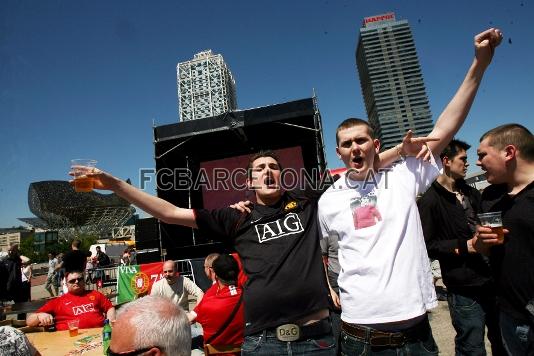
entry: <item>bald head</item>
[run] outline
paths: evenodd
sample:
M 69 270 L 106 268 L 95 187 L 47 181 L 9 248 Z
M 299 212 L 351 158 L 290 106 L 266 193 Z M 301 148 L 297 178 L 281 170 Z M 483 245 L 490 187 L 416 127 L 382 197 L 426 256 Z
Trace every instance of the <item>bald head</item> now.
M 174 284 L 176 281 L 176 275 L 175 262 L 172 260 L 167 260 L 163 265 L 163 276 L 167 281 L 170 284 Z

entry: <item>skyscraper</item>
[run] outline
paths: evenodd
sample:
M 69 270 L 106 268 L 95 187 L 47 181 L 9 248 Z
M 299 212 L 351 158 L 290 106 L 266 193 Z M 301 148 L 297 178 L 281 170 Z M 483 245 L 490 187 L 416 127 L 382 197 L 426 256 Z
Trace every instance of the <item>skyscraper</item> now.
M 417 136 L 427 135 L 433 128 L 432 117 L 414 42 L 410 27 L 407 20 L 396 20 L 394 12 L 364 18 L 360 32 L 356 55 L 356 59 L 363 96 L 369 121 L 382 143 L 382 149 L 387 149 L 399 143 L 408 129 L 412 129 Z
M 219 115 L 236 109 L 237 105 L 235 85 L 235 81 L 221 54 L 213 54 L 211 50 L 208 50 L 195 54 L 192 60 L 177 64 L 177 76 L 179 111 L 180 121 L 185 121 Z

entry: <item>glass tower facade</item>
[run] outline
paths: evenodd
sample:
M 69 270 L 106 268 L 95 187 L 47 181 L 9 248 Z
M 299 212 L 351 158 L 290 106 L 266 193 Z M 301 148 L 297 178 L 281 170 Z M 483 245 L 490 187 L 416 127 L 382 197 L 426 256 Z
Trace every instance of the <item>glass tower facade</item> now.
M 414 41 L 408 21 L 404 20 L 396 21 L 394 12 L 365 18 L 360 33 L 356 53 L 356 60 L 362 92 L 369 121 L 382 144 L 382 150 L 390 148 L 401 142 L 402 138 L 408 129 L 413 130 L 416 136 L 428 135 L 433 127 L 432 117 Z

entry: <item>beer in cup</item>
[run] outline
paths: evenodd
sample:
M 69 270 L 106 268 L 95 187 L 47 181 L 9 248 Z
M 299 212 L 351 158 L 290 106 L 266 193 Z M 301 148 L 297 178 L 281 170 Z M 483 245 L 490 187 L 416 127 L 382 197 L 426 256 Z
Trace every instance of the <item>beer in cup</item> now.
M 79 320 L 78 319 L 74 319 L 67 322 L 69 330 L 69 333 L 70 337 L 73 337 L 78 335 L 79 324 Z
M 492 232 L 498 235 L 498 240 L 503 243 L 504 237 L 502 219 L 502 214 L 499 210 L 498 212 L 492 212 L 479 214 L 477 215 L 479 219 L 482 226 L 489 227 L 491 228 Z
M 80 167 L 84 167 L 93 168 L 96 166 L 97 161 L 92 159 L 72 159 L 71 162 L 71 166 L 73 170 L 74 174 L 74 187 L 76 192 L 91 192 L 93 189 L 93 178 L 87 177 L 85 173 Z

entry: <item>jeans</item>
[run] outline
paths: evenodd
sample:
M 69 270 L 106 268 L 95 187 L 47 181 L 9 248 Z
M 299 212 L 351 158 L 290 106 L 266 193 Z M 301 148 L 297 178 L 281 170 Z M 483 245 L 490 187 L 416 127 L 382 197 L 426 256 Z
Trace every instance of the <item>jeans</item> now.
M 418 340 L 412 340 L 399 347 L 382 347 L 372 346 L 363 339 L 357 338 L 347 334 L 346 332 L 342 330 L 341 335 L 341 355 L 344 356 L 370 355 L 393 356 L 407 356 L 430 355 L 438 355 L 438 348 L 433 338 L 428 319 L 426 319 L 421 323 L 426 323 L 426 325 Z
M 277 339 L 275 335 L 264 331 L 253 335 L 245 336 L 243 344 L 241 348 L 241 355 L 263 355 L 267 356 L 286 355 L 288 356 L 299 355 L 335 356 L 335 341 L 331 331 L 328 333 L 317 338 L 291 342 L 284 342 Z
M 491 344 L 492 350 L 492 355 L 497 356 L 506 354 L 502 344 L 498 319 L 498 313 L 496 309 L 496 300 L 494 296 L 488 292 L 481 292 L 476 295 L 468 295 L 449 292 L 448 298 L 449 309 L 452 323 L 456 331 L 455 342 L 455 352 L 457 356 L 473 356 L 486 355 L 484 336 L 485 332 L 485 325 L 488 329 L 488 338 Z
M 500 325 L 504 346 L 509 355 L 513 356 L 518 355 L 534 355 L 534 327 L 527 323 L 518 320 L 502 312 L 500 313 Z
M 336 310 L 335 310 L 330 313 L 332 324 L 332 329 L 335 342 L 335 346 L 334 351 L 335 355 L 339 355 L 340 353 L 340 348 L 341 326 L 341 312 Z

